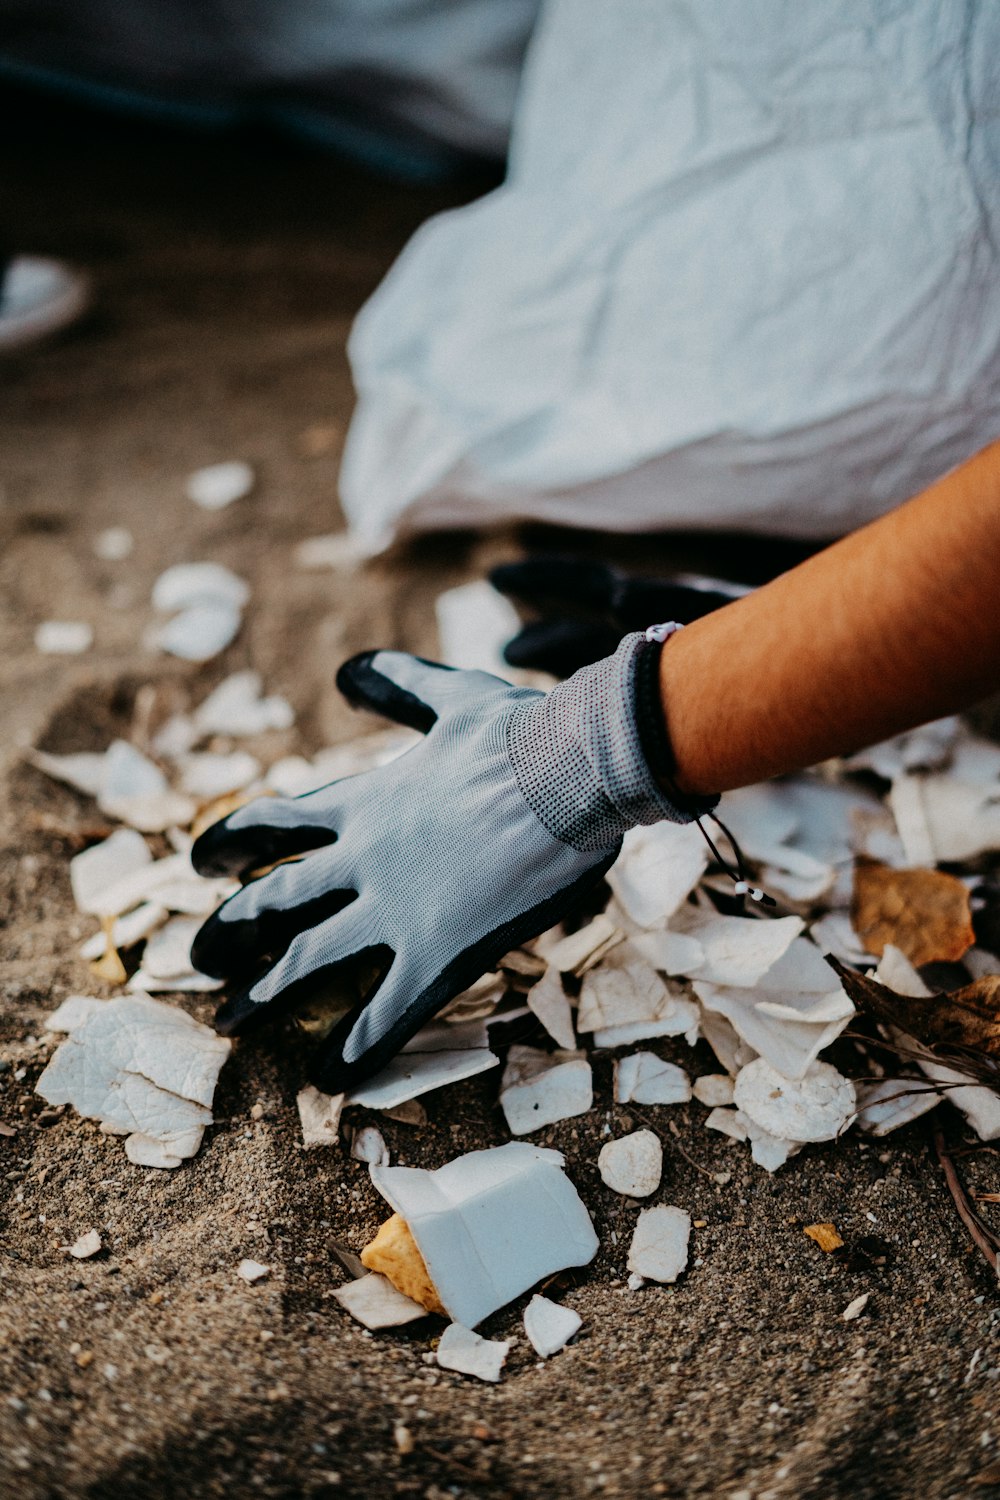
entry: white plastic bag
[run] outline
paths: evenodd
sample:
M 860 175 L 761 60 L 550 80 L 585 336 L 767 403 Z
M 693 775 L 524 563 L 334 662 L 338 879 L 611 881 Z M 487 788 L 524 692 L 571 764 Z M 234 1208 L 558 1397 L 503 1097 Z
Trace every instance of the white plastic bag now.
M 370 541 L 383 533 L 523 517 L 612 530 L 725 527 L 818 538 L 853 528 L 914 493 L 1000 433 L 1000 7 L 991 0 L 844 0 L 818 7 L 787 0 L 717 0 L 709 6 L 675 0 L 548 0 L 528 56 L 506 185 L 482 200 L 424 225 L 358 318 L 349 347 L 359 396 L 340 484 L 349 522 Z

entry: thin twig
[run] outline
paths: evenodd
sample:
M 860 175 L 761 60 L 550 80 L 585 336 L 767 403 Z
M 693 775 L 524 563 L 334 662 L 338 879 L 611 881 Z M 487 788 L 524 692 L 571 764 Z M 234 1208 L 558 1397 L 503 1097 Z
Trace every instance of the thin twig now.
M 998 1272 L 998 1258 L 992 1236 L 973 1209 L 963 1182 L 947 1150 L 942 1132 L 939 1128 L 934 1131 L 933 1141 L 935 1150 L 958 1214 L 970 1235 L 996 1276 Z

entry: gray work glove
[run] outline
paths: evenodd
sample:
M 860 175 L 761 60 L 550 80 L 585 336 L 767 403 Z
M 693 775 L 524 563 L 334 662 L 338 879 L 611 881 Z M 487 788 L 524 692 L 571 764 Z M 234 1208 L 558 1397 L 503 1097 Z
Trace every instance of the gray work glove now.
M 294 799 L 264 798 L 240 808 L 200 835 L 191 858 L 202 875 L 243 875 L 288 855 L 309 853 L 247 884 L 208 919 L 192 944 L 196 967 L 220 978 L 259 976 L 222 1005 L 215 1024 L 227 1035 L 313 994 L 334 967 L 370 949 L 388 946 L 395 956 L 379 986 L 332 1030 L 319 1055 L 313 1079 L 326 1092 L 344 1091 L 382 1068 L 433 1014 L 512 949 L 562 919 L 612 865 L 628 828 L 665 819 L 686 822 L 715 804 L 691 799 L 681 811 L 652 776 L 646 753 L 664 733 L 657 691 L 658 643 L 632 633 L 611 656 L 583 669 L 548 694 L 515 686 L 481 671 L 454 670 L 394 651 L 367 653 L 347 661 L 337 677 L 345 696 L 426 733 L 423 741 L 394 762 Z

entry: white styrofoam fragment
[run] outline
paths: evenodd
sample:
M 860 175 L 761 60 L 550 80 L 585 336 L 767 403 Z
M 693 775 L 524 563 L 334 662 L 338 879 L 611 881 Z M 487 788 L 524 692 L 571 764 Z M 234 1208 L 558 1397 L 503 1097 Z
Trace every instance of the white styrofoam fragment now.
M 502 976 L 495 972 L 488 972 L 467 989 L 456 996 L 438 1013 L 438 1021 L 446 1021 L 451 1025 L 459 1025 L 472 1020 L 483 1020 L 490 1016 L 506 993 L 506 983 Z
M 673 922 L 675 929 L 695 938 L 702 951 L 701 960 L 684 972 L 690 975 L 715 984 L 742 987 L 755 987 L 787 952 L 803 930 L 804 922 L 797 916 L 768 919 L 746 918 L 704 913 L 691 906 L 678 913 Z
M 707 868 L 710 856 L 708 848 L 697 824 L 660 823 L 636 827 L 625 834 L 619 857 L 608 873 L 607 879 L 618 902 L 630 919 L 641 928 L 663 927 L 686 899 Z
M 583 981 L 577 1015 L 577 1031 L 594 1033 L 595 1046 L 617 1045 L 658 1035 L 681 1035 L 698 1022 L 697 1009 L 679 986 L 662 978 L 626 941 L 612 950 L 604 962 L 586 974 Z M 617 1039 L 608 1040 L 609 1031 Z
M 76 621 L 48 620 L 39 624 L 34 633 L 34 642 L 36 650 L 41 654 L 70 655 L 81 654 L 89 650 L 93 643 L 94 634 L 93 629 L 88 623 Z
M 130 829 L 118 829 L 103 841 L 84 850 L 70 860 L 69 869 L 72 892 L 78 910 L 93 915 L 109 915 L 104 904 L 106 893 L 126 877 L 151 865 L 154 859 L 144 838 L 137 831 Z
M 76 1241 L 68 1247 L 68 1253 L 75 1259 L 88 1259 L 99 1253 L 102 1247 L 101 1237 L 97 1230 L 91 1229 L 78 1237 Z
M 143 832 L 160 832 L 174 824 L 187 824 L 197 811 L 191 799 L 171 789 L 166 777 L 157 765 L 128 742 L 116 739 L 107 750 L 101 784 L 97 796 L 98 805 L 105 813 Z
M 134 537 L 129 529 L 121 525 L 116 525 L 100 530 L 94 538 L 93 547 L 95 555 L 103 561 L 112 562 L 121 561 L 131 555 L 134 547 Z
M 729 1075 L 735 1076 L 739 1069 L 756 1054 L 740 1037 L 727 1017 L 720 1013 L 709 1010 L 702 1005 L 699 1024 L 701 1034 L 713 1051 L 718 1061 Z
M 734 1087 L 734 1099 L 739 1110 L 769 1134 L 780 1139 L 801 1142 L 821 1141 L 835 1139 L 855 1116 L 856 1098 L 853 1084 L 828 1063 L 813 1062 L 801 1080 L 793 1081 L 781 1075 L 762 1056 L 743 1067 L 737 1076 Z
M 499 1057 L 486 1047 L 476 1048 L 465 1048 L 422 1052 L 405 1051 L 396 1056 L 379 1074 L 360 1085 L 348 1094 L 346 1102 L 374 1109 L 388 1109 L 433 1090 L 476 1075 L 499 1065 Z
M 977 858 L 981 853 L 1000 850 L 1000 784 L 964 782 L 951 774 L 898 777 L 892 784 L 889 801 L 909 862 L 915 865 L 931 865 L 942 862 L 956 863 Z
M 263 682 L 259 673 L 253 670 L 244 670 L 229 675 L 219 683 L 194 712 L 193 720 L 199 735 L 223 734 L 236 737 L 255 735 L 271 730 L 283 730 L 292 726 L 295 714 L 285 698 L 275 695 L 263 697 Z
M 82 752 L 65 755 L 59 755 L 28 748 L 24 753 L 27 760 L 45 774 L 88 795 L 96 797 L 104 775 L 106 752 Z
M 69 1033 L 75 1030 L 107 1002 L 97 998 L 81 995 L 70 995 L 45 1019 L 45 1030 L 52 1032 L 62 1032 Z
M 836 867 L 827 861 L 820 860 L 811 854 L 790 846 L 775 846 L 763 852 L 759 875 L 760 884 L 767 890 L 788 900 L 813 905 L 832 890 L 837 874 Z
M 918 769 L 936 768 L 946 762 L 961 731 L 961 723 L 957 717 L 949 717 L 933 722 L 853 754 L 844 762 L 847 770 L 871 770 L 889 782 L 902 772 Z
M 765 782 L 730 791 L 726 793 L 724 819 L 745 855 L 750 859 L 757 860 L 759 849 L 769 849 L 786 842 L 798 830 L 799 816 L 791 800 L 785 793 L 786 782 Z
M 80 1114 L 100 1120 L 114 1130 L 154 1141 L 179 1160 L 196 1152 L 205 1126 L 212 1122 L 211 1105 L 219 1072 L 232 1044 L 180 1010 L 143 997 L 107 1001 L 71 1033 L 54 1054 L 37 1083 L 37 1092 L 51 1104 L 71 1103 Z
M 407 1223 L 449 1317 L 471 1328 L 555 1271 L 589 1263 L 598 1249 L 598 1240 L 586 1209 L 563 1169 L 562 1153 L 515 1141 L 499 1147 L 465 1154 L 434 1171 L 402 1167 L 371 1167 L 372 1184 Z
M 223 980 L 212 977 L 190 968 L 177 974 L 162 976 L 152 975 L 141 967 L 129 978 L 125 989 L 132 994 L 189 994 L 214 993 L 225 985 Z
M 500 1089 L 500 1101 L 508 1127 L 514 1135 L 522 1135 L 550 1124 L 585 1113 L 593 1104 L 592 1068 L 582 1052 L 557 1052 L 550 1054 L 535 1048 L 515 1044 L 510 1047 Z
M 503 657 L 503 648 L 521 629 L 520 619 L 512 603 L 484 580 L 477 580 L 445 591 L 436 599 L 435 608 L 442 662 L 452 667 L 482 670 L 509 680 L 513 670 Z
M 877 1137 L 882 1137 L 924 1115 L 941 1102 L 943 1096 L 934 1089 L 913 1079 L 886 1078 L 875 1080 L 859 1080 L 856 1084 L 858 1107 L 858 1124 L 860 1129 Z
M 351 1154 L 353 1159 L 377 1165 L 387 1166 L 390 1160 L 388 1148 L 380 1131 L 375 1126 L 365 1126 L 356 1132 L 352 1141 Z
M 900 994 L 913 998 L 930 998 L 931 992 L 909 959 L 899 948 L 892 944 L 886 944 L 873 976 L 876 981 Z
M 441 1368 L 472 1376 L 494 1384 L 499 1381 L 503 1365 L 510 1347 L 509 1342 L 486 1340 L 466 1326 L 453 1322 L 445 1330 L 438 1342 L 436 1353 L 437 1363 Z
M 167 916 L 167 908 L 155 902 L 146 902 L 114 921 L 111 937 L 112 945 L 119 950 L 126 949 L 145 938 L 164 922 Z M 81 957 L 89 961 L 96 961 L 103 957 L 109 947 L 106 933 L 102 929 L 86 940 L 78 950 Z
M 944 1094 L 947 1101 L 962 1112 L 977 1135 L 984 1141 L 1000 1139 L 1000 1097 L 991 1089 L 974 1081 L 955 1069 L 921 1059 L 918 1064 L 923 1072 L 932 1082 L 949 1086 Z
M 576 1041 L 571 1007 L 563 986 L 560 970 L 551 964 L 541 978 L 527 993 L 527 1005 L 562 1050 L 571 1050 L 575 1049 Z
M 713 1108 L 705 1121 L 705 1127 L 723 1134 L 739 1142 L 746 1141 L 748 1133 L 745 1124 L 735 1109 L 720 1106 Z
M 130 911 L 137 905 L 148 901 L 184 915 L 208 915 L 225 899 L 239 888 L 239 883 L 225 878 L 207 879 L 198 875 L 191 866 L 189 850 L 174 853 L 126 872 L 96 899 L 99 903 L 95 914 L 99 916 L 117 916 Z
M 996 792 L 1000 787 L 1000 746 L 994 741 L 975 734 L 963 725 L 953 747 L 949 773 L 960 782 L 991 787 Z
M 979 947 L 973 947 L 963 955 L 962 962 L 973 980 L 1000 975 L 1000 957 L 986 949 Z
M 170 760 L 176 760 L 190 751 L 199 739 L 199 733 L 192 717 L 187 714 L 177 713 L 170 716 L 153 734 L 150 741 L 151 748 L 157 756 Z
M 846 1322 L 855 1321 L 862 1313 L 870 1300 L 871 1292 L 864 1292 L 855 1298 L 846 1306 L 841 1315 L 842 1320 Z
M 674 1283 L 687 1267 L 691 1219 L 687 1212 L 675 1206 L 658 1205 L 640 1211 L 628 1256 L 628 1267 L 631 1272 L 645 1279 L 668 1284 Z
M 687 1074 L 679 1067 L 647 1051 L 639 1051 L 616 1060 L 614 1067 L 614 1099 L 620 1103 L 633 1102 L 648 1105 L 667 1105 L 687 1102 L 691 1096 L 691 1086 Z
M 242 613 L 238 607 L 223 600 L 190 605 L 183 609 L 164 624 L 156 627 L 149 632 L 146 640 L 150 646 L 186 661 L 207 662 L 222 652 L 236 638 L 242 623 Z
M 221 752 L 190 752 L 177 758 L 180 789 L 204 803 L 245 788 L 260 775 L 260 762 L 246 751 Z
M 401 1326 L 427 1316 L 427 1311 L 422 1305 L 400 1293 L 386 1277 L 378 1273 L 370 1273 L 333 1290 L 332 1295 L 357 1321 L 370 1330 Z
M 834 1041 L 855 1013 L 853 1007 L 840 988 L 824 996 L 815 994 L 797 995 L 784 991 L 751 990 L 717 986 L 694 981 L 694 989 L 704 1008 L 703 1026 L 708 1034 L 707 1020 L 712 1013 L 726 1019 L 751 1052 L 762 1057 L 787 1079 L 802 1078 L 822 1051 Z
M 303 1134 L 303 1145 L 308 1149 L 335 1143 L 338 1139 L 340 1118 L 345 1103 L 343 1094 L 326 1095 L 311 1085 L 307 1085 L 297 1095 L 296 1102 Z
M 755 1121 L 738 1109 L 736 1115 L 737 1124 L 745 1131 L 746 1137 L 750 1142 L 752 1160 L 767 1171 L 773 1174 L 793 1156 L 800 1151 L 803 1143 L 772 1135 Z
M 140 972 L 150 979 L 172 978 L 190 975 L 193 971 L 190 955 L 192 942 L 201 925 L 200 918 L 174 917 L 150 936 L 142 956 Z
M 546 947 L 542 954 L 548 964 L 561 973 L 578 974 L 594 955 L 606 949 L 623 936 L 606 914 L 600 913 L 583 927 Z
M 186 1159 L 196 1154 L 201 1142 L 203 1127 L 192 1127 L 191 1131 L 175 1134 L 166 1142 L 137 1131 L 127 1133 L 124 1143 L 126 1157 L 134 1165 L 165 1170 L 175 1169 Z M 126 1134 L 123 1130 L 109 1127 L 106 1122 L 101 1125 L 102 1133 L 121 1135 Z
M 858 939 L 848 914 L 842 911 L 831 911 L 812 923 L 809 936 L 822 954 L 830 953 L 846 964 L 859 964 L 870 963 L 871 956 Z
M 373 555 L 370 544 L 355 533 L 346 532 L 323 534 L 304 539 L 296 547 L 293 555 L 295 564 L 305 569 L 324 568 L 350 570 Z
M 177 563 L 159 575 L 153 587 L 152 600 L 154 609 L 167 613 L 194 607 L 217 605 L 230 607 L 239 612 L 250 599 L 250 589 L 246 582 L 222 565 L 213 562 Z
M 270 1276 L 270 1267 L 253 1259 L 245 1258 L 238 1263 L 236 1275 L 251 1285 Z
M 697 1078 L 692 1087 L 693 1097 L 708 1108 L 725 1107 L 733 1103 L 733 1079 L 727 1074 L 707 1074 Z
M 196 470 L 188 477 L 185 488 L 187 497 L 200 508 L 209 511 L 220 510 L 249 494 L 253 489 L 255 478 L 253 467 L 244 461 L 230 460 L 212 464 Z
M 704 961 L 704 950 L 697 938 L 671 928 L 663 930 L 637 933 L 630 940 L 631 946 L 637 951 L 657 970 L 669 976 L 685 975 L 694 972 Z
M 608 1141 L 601 1149 L 598 1159 L 598 1168 L 603 1181 L 611 1190 L 628 1197 L 647 1197 L 658 1188 L 662 1175 L 662 1145 L 655 1133 L 647 1129 L 640 1129 L 620 1138 Z
M 524 1312 L 524 1324 L 526 1336 L 538 1355 L 544 1359 L 560 1351 L 579 1330 L 582 1325 L 582 1318 L 576 1311 L 554 1302 L 539 1294 L 534 1294 Z

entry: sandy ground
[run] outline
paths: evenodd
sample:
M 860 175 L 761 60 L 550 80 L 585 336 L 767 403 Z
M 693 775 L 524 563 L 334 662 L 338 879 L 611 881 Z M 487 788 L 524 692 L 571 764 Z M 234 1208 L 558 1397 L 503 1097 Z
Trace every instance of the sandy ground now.
M 329 1298 L 343 1275 L 328 1246 L 331 1234 L 359 1248 L 384 1215 L 364 1169 L 339 1148 L 303 1153 L 293 1098 L 305 1075 L 305 1042 L 289 1029 L 241 1044 L 222 1074 L 213 1126 L 198 1157 L 173 1174 L 130 1167 L 119 1144 L 69 1113 L 49 1123 L 32 1088 L 52 1048 L 43 1017 L 67 992 L 98 988 L 74 952 L 90 925 L 71 908 L 66 859 L 101 827 L 92 805 L 22 764 L 18 747 L 99 748 L 129 726 L 137 684 L 153 681 L 180 703 L 246 663 L 296 704 L 298 727 L 261 748 L 316 748 L 359 732 L 331 685 L 338 660 L 376 643 L 433 652 L 432 595 L 513 549 L 513 539 L 433 541 L 346 581 L 292 567 L 293 544 L 339 524 L 334 495 L 337 454 L 352 400 L 343 346 L 352 315 L 422 216 L 461 194 L 383 187 L 327 161 L 252 143 L 173 142 L 124 127 L 92 132 L 69 118 L 5 132 L 1 146 L 7 236 L 16 244 L 67 255 L 91 268 L 100 290 L 94 316 L 70 336 L 1 370 L 3 744 L 0 789 L 0 1118 L 18 1129 L 0 1144 L 0 1493 L 3 1497 L 264 1496 L 499 1496 L 948 1497 L 984 1492 L 1000 1446 L 997 1290 L 959 1225 L 920 1124 L 883 1143 L 809 1148 L 774 1180 L 750 1165 L 744 1150 L 704 1131 L 700 1105 L 664 1110 L 612 1107 L 609 1058 L 598 1060 L 596 1110 L 536 1137 L 561 1149 L 597 1224 L 603 1249 L 587 1271 L 563 1277 L 556 1291 L 585 1318 L 578 1341 L 547 1364 L 537 1363 L 521 1332 L 521 1303 L 493 1317 L 482 1331 L 517 1339 L 502 1384 L 492 1388 L 439 1371 L 427 1362 L 440 1322 L 371 1338 Z M 623 1260 L 636 1210 L 601 1186 L 595 1163 L 606 1120 L 619 1133 L 642 1119 L 663 1135 L 668 1159 L 661 1197 L 696 1218 L 691 1269 L 677 1287 L 626 1291 Z M 200 671 L 151 656 L 141 645 L 152 581 L 169 562 L 203 557 L 226 562 L 251 581 L 254 597 L 243 634 L 223 659 Z M 490 1075 L 428 1099 L 429 1126 L 383 1125 L 395 1161 L 429 1166 L 507 1138 Z M 202 463 L 239 455 L 258 467 L 253 498 L 214 516 L 183 498 L 183 476 Z M 51 615 L 92 621 L 97 645 L 82 659 L 40 659 L 31 647 L 34 624 Z M 137 545 L 128 563 L 98 563 L 92 536 L 111 523 L 130 526 Z M 846 1264 L 823 1255 L 802 1231 L 814 1220 L 834 1220 L 851 1250 Z M 77 1264 L 59 1248 L 93 1225 L 106 1242 L 100 1258 Z M 996 1188 L 996 1152 L 960 1158 L 978 1186 Z M 244 1255 L 271 1265 L 271 1279 L 251 1288 L 234 1275 Z M 325 453 L 306 457 L 302 434 L 318 424 L 333 429 Z M 842 1308 L 864 1290 L 872 1299 L 859 1321 L 843 1323 Z M 415 1450 L 401 1456 L 392 1431 L 404 1422 Z M 958 1118 L 942 1110 L 953 1145 L 965 1139 Z M 690 1066 L 683 1044 L 662 1051 Z

